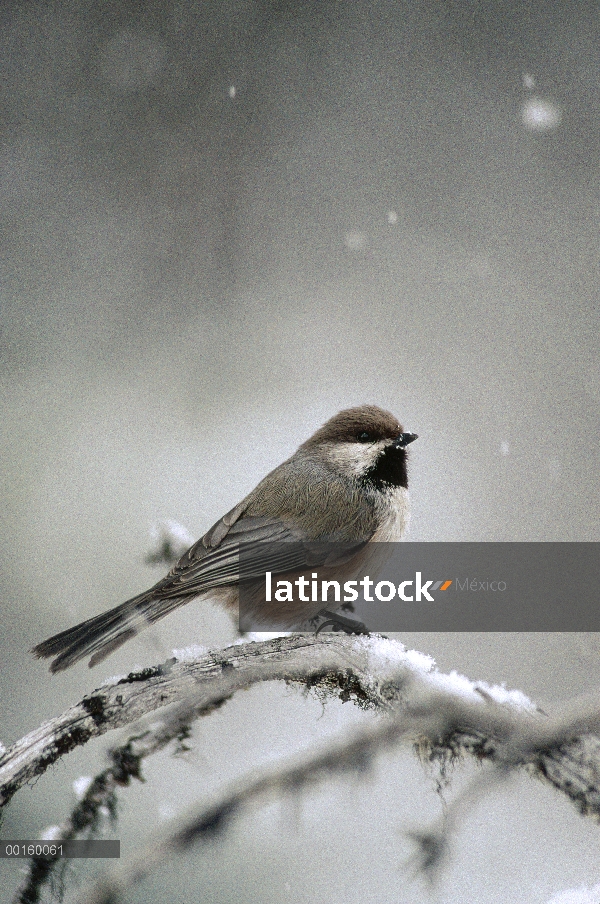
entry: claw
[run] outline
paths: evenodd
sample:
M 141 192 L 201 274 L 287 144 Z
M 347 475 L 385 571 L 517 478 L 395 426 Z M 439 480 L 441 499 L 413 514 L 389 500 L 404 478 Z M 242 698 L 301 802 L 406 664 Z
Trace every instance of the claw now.
M 323 630 L 330 625 L 332 626 L 335 624 L 333 620 L 329 620 L 322 623 L 317 628 L 315 632 L 315 636 L 319 636 L 317 635 Z
M 364 623 L 358 621 L 327 610 L 323 610 L 318 614 L 327 618 L 316 630 L 316 636 L 328 626 L 332 627 L 334 631 L 344 631 L 347 635 L 354 634 L 369 635 L 369 631 Z

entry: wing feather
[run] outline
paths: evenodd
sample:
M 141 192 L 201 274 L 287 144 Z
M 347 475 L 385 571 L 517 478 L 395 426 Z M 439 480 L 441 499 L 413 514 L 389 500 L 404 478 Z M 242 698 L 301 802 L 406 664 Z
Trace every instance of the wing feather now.
M 188 551 L 165 578 L 153 588 L 156 598 L 191 596 L 213 588 L 236 583 L 241 580 L 263 577 L 266 571 L 276 574 L 344 561 L 361 548 L 366 541 L 350 544 L 336 544 L 302 541 L 294 530 L 280 520 L 262 516 L 240 518 L 230 528 L 217 547 L 206 548 L 203 537 Z M 240 566 L 240 547 L 242 551 Z
M 151 589 L 155 598 L 189 597 L 214 588 L 237 583 L 240 579 L 240 546 L 242 550 L 242 578 L 257 578 L 269 570 L 274 574 L 342 563 L 366 544 L 378 526 L 377 514 L 373 506 L 365 507 L 364 496 L 349 492 L 346 484 L 332 477 L 331 472 L 320 463 L 303 459 L 301 481 L 297 472 L 301 465 L 296 455 L 278 467 L 279 477 L 275 482 L 269 474 L 249 496 L 228 512 L 195 544 L 186 552 L 165 578 Z M 306 540 L 307 536 L 315 533 L 323 542 Z M 263 513 L 277 510 L 277 517 Z M 298 485 L 305 486 L 304 493 L 298 492 Z M 335 539 L 340 543 L 324 542 Z

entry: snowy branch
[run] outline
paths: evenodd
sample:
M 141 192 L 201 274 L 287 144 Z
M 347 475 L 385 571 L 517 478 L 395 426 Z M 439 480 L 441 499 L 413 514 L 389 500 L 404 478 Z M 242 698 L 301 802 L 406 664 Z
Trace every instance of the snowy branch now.
M 277 638 L 259 643 L 235 644 L 226 649 L 210 652 L 193 661 L 178 661 L 174 658 L 162 665 L 110 680 L 60 716 L 45 723 L 9 748 L 0 759 L 0 806 L 6 804 L 20 787 L 39 776 L 60 757 L 93 738 L 115 729 L 124 727 L 159 708 L 176 703 L 184 703 L 191 711 L 185 718 L 202 715 L 220 705 L 237 691 L 262 681 L 283 680 L 299 682 L 340 696 L 344 700 L 355 698 L 360 705 L 376 707 L 386 703 L 386 694 L 393 696 L 397 690 L 395 682 L 404 683 L 413 673 L 432 668 L 432 660 L 418 654 L 404 654 L 387 685 L 382 679 L 385 658 L 380 662 L 373 655 L 374 645 L 365 645 L 355 640 L 330 634 L 308 634 Z M 392 650 L 404 650 L 402 644 L 392 644 Z
M 600 809 L 594 793 L 599 765 L 594 744 L 587 736 L 600 732 L 600 712 L 594 701 L 571 706 L 559 720 L 543 716 L 522 693 L 473 682 L 454 673 L 448 676 L 438 672 L 429 656 L 406 650 L 401 643 L 377 637 L 356 638 L 329 634 L 304 634 L 242 644 L 207 653 L 193 661 L 169 660 L 166 664 L 109 681 L 60 716 L 47 722 L 9 748 L 0 760 L 0 805 L 4 805 L 21 786 L 39 776 L 60 757 L 97 736 L 128 725 L 159 708 L 176 703 L 180 705 L 163 722 L 165 737 L 152 742 L 163 744 L 176 737 L 182 726 L 218 707 L 239 690 L 264 681 L 283 680 L 301 684 L 320 693 L 352 701 L 365 708 L 384 708 L 391 712 L 411 712 L 415 729 L 436 749 L 458 754 L 461 748 L 482 758 L 535 764 L 537 771 L 579 803 L 583 811 L 596 814 Z M 565 758 L 565 744 L 569 750 L 570 777 L 560 778 L 557 768 Z M 438 720 L 440 708 L 447 722 L 437 724 L 433 733 L 429 721 L 432 715 Z
M 600 818 L 600 739 L 600 709 L 595 699 L 569 705 L 552 718 L 543 713 L 521 693 L 437 671 L 431 658 L 405 648 L 401 643 L 379 637 L 348 637 L 335 634 L 302 634 L 230 646 L 188 661 L 186 657 L 122 678 L 113 678 L 76 705 L 16 743 L 0 760 L 0 800 L 4 805 L 21 786 L 36 777 L 67 752 L 108 731 L 129 725 L 159 708 L 169 707 L 147 728 L 140 729 L 110 753 L 110 764 L 91 784 L 83 799 L 59 831 L 60 838 L 71 838 L 96 829 L 100 809 L 114 811 L 116 789 L 142 776 L 142 760 L 175 740 L 181 742 L 188 737 L 194 720 L 215 710 L 239 691 L 259 682 L 278 680 L 296 684 L 323 697 L 336 697 L 386 714 L 366 729 L 292 763 L 280 764 L 256 778 L 247 778 L 195 812 L 153 848 L 146 850 L 95 890 L 87 900 L 106 900 L 137 880 L 162 859 L 223 829 L 233 816 L 268 795 L 295 792 L 338 772 L 367 768 L 382 749 L 412 743 L 422 757 L 445 766 L 464 753 L 489 762 L 497 777 L 520 766 L 549 782 L 576 803 L 582 813 Z M 47 879 L 54 865 L 33 862 L 15 901 L 29 900 Z M 427 832 L 418 840 L 422 848 L 443 852 L 443 838 Z
M 597 710 L 582 704 L 567 707 L 557 718 L 549 718 L 527 706 L 494 699 L 496 688 L 485 689 L 482 695 L 474 684 L 469 694 L 460 676 L 440 676 L 442 686 L 448 678 L 456 687 L 435 687 L 435 681 L 405 687 L 405 699 L 395 705 L 387 717 L 345 738 L 330 743 L 323 749 L 267 769 L 258 775 L 243 778 L 209 802 L 195 808 L 171 827 L 161 839 L 145 846 L 125 864 L 86 889 L 73 900 L 79 904 L 113 904 L 127 889 L 141 881 L 173 856 L 225 832 L 236 817 L 274 796 L 293 795 L 330 777 L 351 772 L 366 773 L 377 755 L 389 748 L 408 742 L 454 756 L 460 750 L 475 752 L 491 761 L 492 771 L 479 776 L 454 803 L 440 828 L 413 834 L 413 839 L 421 848 L 421 871 L 434 871 L 446 852 L 451 825 L 468 803 L 506 778 L 514 767 L 527 766 L 533 773 L 548 778 L 548 762 L 554 763 L 556 779 L 562 771 L 563 790 L 581 804 L 583 799 L 570 793 L 575 789 L 572 780 L 584 763 L 584 742 L 579 736 L 579 732 L 600 728 L 600 715 Z M 585 768 L 591 770 L 587 778 L 582 772 L 578 777 L 585 782 L 593 773 L 594 787 L 588 786 L 587 812 L 600 816 L 600 741 L 590 737 Z

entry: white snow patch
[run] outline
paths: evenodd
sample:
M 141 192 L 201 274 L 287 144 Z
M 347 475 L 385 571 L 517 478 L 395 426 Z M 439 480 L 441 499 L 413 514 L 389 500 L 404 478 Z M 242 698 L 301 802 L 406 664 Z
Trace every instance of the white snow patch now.
M 435 669 L 436 663 L 435 659 L 427 654 L 422 653 L 416 650 L 406 650 L 406 660 L 410 665 L 418 668 L 425 672 L 431 672 Z
M 488 685 L 486 682 L 478 681 L 475 686 L 481 689 L 499 704 L 508 704 L 513 707 L 531 712 L 538 712 L 536 704 L 532 701 L 520 690 L 509 690 L 502 685 Z
M 193 644 L 185 648 L 171 650 L 173 655 L 179 662 L 187 662 L 194 661 L 206 654 L 209 651 L 207 647 L 195 644 Z
M 481 695 L 476 694 L 476 687 L 475 683 L 463 675 L 453 670 L 448 674 L 440 672 L 435 672 L 431 675 L 431 679 L 434 684 L 445 692 L 466 698 L 471 701 L 475 700 L 482 701 Z
M 448 674 L 437 672 L 432 674 L 432 680 L 435 684 L 446 692 L 460 696 L 473 701 L 485 702 L 487 696 L 499 704 L 507 704 L 515 708 L 533 712 L 537 711 L 536 705 L 522 692 L 518 690 L 507 690 L 505 686 L 495 685 L 490 685 L 483 681 L 474 681 L 459 673 L 453 671 Z
M 91 776 L 81 776 L 74 780 L 72 786 L 77 800 L 82 800 L 87 791 L 92 783 L 93 779 Z
M 101 682 L 100 686 L 112 685 L 116 685 L 122 680 L 127 678 L 127 674 L 122 674 L 117 675 L 108 677 Z
M 366 652 L 369 658 L 369 665 L 374 671 L 382 668 L 391 666 L 406 667 L 428 673 L 435 667 L 435 661 L 432 657 L 414 650 L 408 650 L 401 642 L 378 636 L 373 635 L 368 637 L 357 637 L 355 643 L 355 650 Z

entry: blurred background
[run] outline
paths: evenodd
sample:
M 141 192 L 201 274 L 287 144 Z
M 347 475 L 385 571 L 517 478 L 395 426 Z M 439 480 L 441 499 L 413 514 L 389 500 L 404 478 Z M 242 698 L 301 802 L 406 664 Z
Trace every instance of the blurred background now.
M 27 653 L 33 644 L 146 588 L 162 575 L 144 564 L 156 520 L 177 519 L 197 538 L 328 417 L 344 406 L 368 402 L 388 408 L 420 439 L 411 449 L 412 540 L 598 540 L 599 516 L 598 216 L 600 145 L 600 31 L 596 3 L 488 3 L 381 0 L 225 0 L 219 3 L 64 0 L 5 3 L 0 11 L 2 105 L 0 175 L 3 532 L 0 739 L 6 746 L 115 674 L 158 661 L 193 642 L 210 648 L 234 640 L 235 630 L 222 613 L 194 603 L 129 644 L 91 674 L 83 664 L 55 678 Z M 442 812 L 434 781 L 408 753 L 382 758 L 369 782 L 339 781 L 240 821 L 225 842 L 173 864 L 127 898 L 132 901 L 417 902 L 428 900 L 428 889 L 405 864 L 414 850 L 406 832 L 424 827 Z M 474 808 L 461 826 L 436 902 L 546 902 L 567 888 L 600 882 L 598 831 L 554 792 L 524 777 Z M 243 694 L 197 727 L 188 758 L 157 757 L 144 768 L 148 783 L 122 791 L 119 830 L 123 856 L 140 844 L 146 832 L 237 775 L 318 742 L 372 716 L 273 686 Z M 437 660 L 440 668 L 522 689 L 545 707 L 600 685 L 599 638 L 591 635 L 398 635 Z M 73 753 L 13 800 L 2 827 L 2 838 L 33 838 L 65 817 L 74 800 L 73 780 L 102 767 L 111 736 Z M 9 900 L 20 866 L 2 861 L 1 902 Z M 458 770 L 447 799 L 475 772 L 469 765 Z

